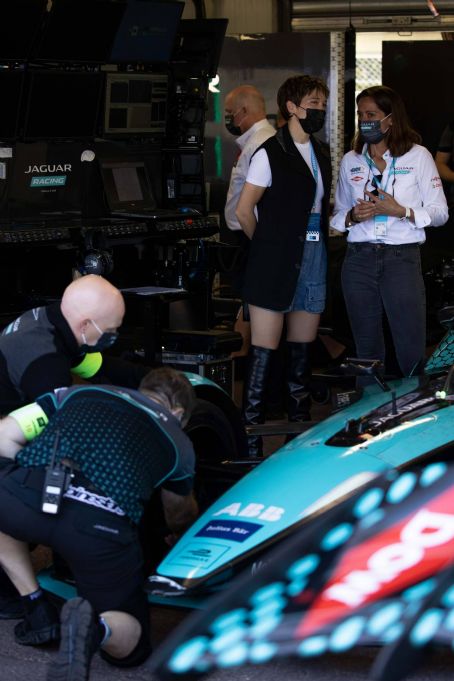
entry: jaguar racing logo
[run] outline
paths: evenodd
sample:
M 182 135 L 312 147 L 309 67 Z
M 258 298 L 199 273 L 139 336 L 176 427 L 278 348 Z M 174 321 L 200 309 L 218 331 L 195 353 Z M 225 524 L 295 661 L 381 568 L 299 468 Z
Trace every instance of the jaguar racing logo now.
M 24 174 L 27 175 L 32 175 L 30 183 L 30 187 L 46 187 L 65 186 L 67 181 L 67 174 L 73 170 L 71 164 L 42 164 L 38 165 L 29 165 Z

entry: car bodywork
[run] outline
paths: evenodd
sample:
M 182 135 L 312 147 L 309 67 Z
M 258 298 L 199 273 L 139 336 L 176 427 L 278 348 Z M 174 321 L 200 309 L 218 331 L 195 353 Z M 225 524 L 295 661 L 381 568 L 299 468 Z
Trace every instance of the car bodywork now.
M 402 379 L 391 384 L 388 392 L 375 385 L 366 389 L 361 400 L 329 417 L 281 448 L 233 486 L 206 511 L 172 549 L 149 579 L 147 588 L 152 594 L 173 596 L 195 594 L 219 588 L 220 584 L 248 565 L 253 569 L 259 564 L 263 553 L 272 545 L 282 540 L 302 525 L 343 500 L 375 476 L 393 468 L 402 469 L 418 460 L 448 460 L 454 457 L 454 411 L 450 391 L 453 357 L 454 332 L 450 330 L 426 364 L 425 373 L 419 378 Z

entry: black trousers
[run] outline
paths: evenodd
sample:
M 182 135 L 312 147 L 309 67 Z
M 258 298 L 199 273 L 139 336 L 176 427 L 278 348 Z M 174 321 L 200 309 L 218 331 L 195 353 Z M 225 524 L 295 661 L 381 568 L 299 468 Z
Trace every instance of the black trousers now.
M 420 251 L 418 244 L 406 244 L 399 246 L 369 243 L 349 243 L 342 270 L 342 286 L 348 314 L 354 337 L 358 358 L 385 360 L 385 345 L 383 329 L 383 315 L 386 314 L 391 332 L 398 363 L 403 375 L 408 376 L 414 368 L 425 356 L 426 324 L 425 289 L 421 269 Z
M 143 559 L 136 528 L 126 517 L 70 499 L 63 499 L 58 515 L 43 513 L 40 509 L 44 469 L 34 470 L 18 467 L 0 479 L 0 531 L 21 541 L 49 546 L 66 560 L 74 577 L 79 595 L 90 602 L 97 613 L 112 610 L 119 610 L 130 614 L 140 622 L 145 633 L 149 633 L 149 617 L 147 597 L 143 590 Z

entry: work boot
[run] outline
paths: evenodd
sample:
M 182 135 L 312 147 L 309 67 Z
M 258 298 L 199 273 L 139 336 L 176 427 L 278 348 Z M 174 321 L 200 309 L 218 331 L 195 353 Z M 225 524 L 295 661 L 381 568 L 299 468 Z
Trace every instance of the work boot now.
M 256 425 L 265 423 L 266 399 L 267 384 L 270 368 L 270 363 L 274 350 L 251 345 L 249 353 L 249 360 L 247 377 L 244 388 L 243 403 L 243 420 L 245 425 Z M 248 438 L 249 456 L 252 458 L 263 456 L 263 444 L 262 437 L 257 435 L 250 435 Z
M 287 350 L 287 413 L 289 422 L 301 422 L 310 420 L 311 397 L 310 392 L 311 367 L 310 356 L 310 343 L 294 342 L 286 342 Z M 286 438 L 286 442 L 291 440 L 297 435 L 289 434 Z
M 89 671 L 92 658 L 100 643 L 98 632 L 98 621 L 90 603 L 82 598 L 75 598 L 66 602 L 61 613 L 61 643 L 56 659 L 52 661 L 48 671 L 47 681 L 87 681 L 89 677 Z
M 23 598 L 25 612 L 23 621 L 19 622 L 14 629 L 14 635 L 16 643 L 23 645 L 37 646 L 47 644 L 54 641 L 58 641 L 60 637 L 60 628 L 59 611 L 47 598 L 44 593 L 34 601 L 26 603 L 27 596 Z

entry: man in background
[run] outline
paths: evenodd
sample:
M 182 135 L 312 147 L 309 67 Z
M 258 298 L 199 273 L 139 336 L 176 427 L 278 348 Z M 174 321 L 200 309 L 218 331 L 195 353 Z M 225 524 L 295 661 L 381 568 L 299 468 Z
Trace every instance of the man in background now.
M 265 141 L 276 133 L 276 129 L 266 119 L 265 101 L 263 95 L 254 87 L 250 85 L 241 85 L 228 93 L 225 99 L 224 111 L 226 130 L 236 137 L 236 143 L 239 148 L 239 155 L 232 169 L 224 213 L 227 226 L 235 236 L 235 244 L 238 248 L 235 264 L 232 270 L 232 287 L 235 293 L 240 294 L 243 274 L 249 248 L 249 238 L 244 234 L 235 214 L 238 200 L 245 182 L 251 158 L 254 153 Z M 234 329 L 243 335 L 243 348 L 235 355 L 247 355 L 250 339 L 249 323 L 243 319 L 243 310 L 241 309 Z
M 229 229 L 243 234 L 241 227 L 236 217 L 235 212 L 239 197 L 245 181 L 251 157 L 258 147 L 276 132 L 275 128 L 266 120 L 265 102 L 261 93 L 254 87 L 250 85 L 242 85 L 228 93 L 225 100 L 225 122 L 226 128 L 231 134 L 236 136 L 236 143 L 240 151 L 238 158 L 232 170 L 225 208 L 225 219 Z

